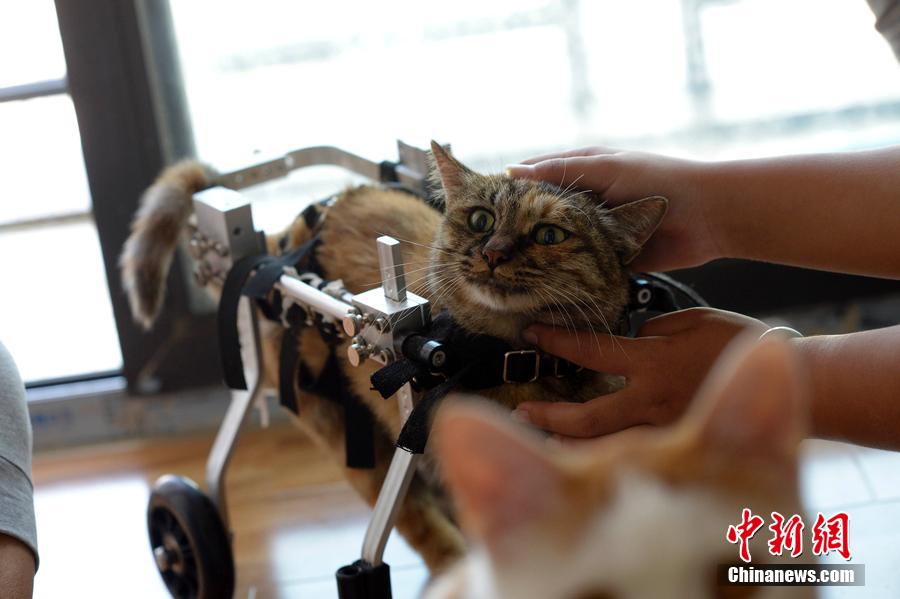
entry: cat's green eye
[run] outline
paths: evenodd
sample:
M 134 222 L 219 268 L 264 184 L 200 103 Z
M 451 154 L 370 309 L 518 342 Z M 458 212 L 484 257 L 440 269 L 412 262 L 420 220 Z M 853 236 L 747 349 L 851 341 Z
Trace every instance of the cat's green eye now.
M 566 231 L 559 227 L 552 225 L 540 225 L 535 230 L 533 236 L 536 243 L 544 245 L 552 245 L 560 243 L 566 240 L 569 235 Z
M 481 208 L 476 208 L 469 214 L 468 223 L 469 227 L 473 232 L 482 233 L 489 231 L 493 227 L 495 219 L 493 214 L 489 211 Z

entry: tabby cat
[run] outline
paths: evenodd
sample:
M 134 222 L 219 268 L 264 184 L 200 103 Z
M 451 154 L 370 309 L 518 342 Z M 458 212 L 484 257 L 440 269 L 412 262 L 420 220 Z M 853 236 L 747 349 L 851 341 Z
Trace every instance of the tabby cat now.
M 439 145 L 433 142 L 434 178 L 446 208 L 443 214 L 413 195 L 399 190 L 367 185 L 346 189 L 329 208 L 322 208 L 316 231 L 308 229 L 305 218 L 297 218 L 284 232 L 266 239 L 270 255 L 290 251 L 318 233 L 321 239 L 315 258 L 326 280 L 342 279 L 347 289 L 356 294 L 381 284 L 374 239 L 384 233 L 404 242 L 404 260 L 410 290 L 431 300 L 434 313 L 445 308 L 466 331 L 490 334 L 524 349 L 520 331 L 532 321 L 603 333 L 620 327 L 628 297 L 628 264 L 662 220 L 668 203 L 662 197 L 651 197 L 608 210 L 591 194 L 501 175 L 480 175 L 460 163 Z M 192 193 L 210 185 L 213 175 L 194 161 L 169 167 L 145 193 L 120 261 L 123 280 L 136 319 L 148 328 L 161 308 L 166 274 L 179 239 L 190 217 Z M 463 553 L 465 545 L 443 493 L 433 460 L 425 459 L 398 518 L 397 528 L 433 571 L 440 570 Z M 354 369 L 345 358 L 346 341 L 337 349 L 344 373 L 356 395 L 373 411 L 378 423 L 375 470 L 346 469 L 348 479 L 371 505 L 375 501 L 401 424 L 396 400 L 384 400 L 371 390 L 369 378 L 377 365 L 370 363 Z M 582 401 L 611 391 L 620 381 L 585 370 L 572 377 L 543 379 L 529 384 L 507 384 L 481 392 L 509 409 L 526 400 Z M 298 390 L 299 425 L 343 464 L 344 458 L 343 410 L 337 404 Z M 277 357 L 283 331 L 282 325 L 261 320 L 266 383 L 277 388 Z M 299 337 L 301 358 L 310 373 L 322 372 L 328 349 L 316 330 L 307 328 Z M 220 281 L 208 284 L 212 294 L 220 293 Z
M 728 525 L 739 523 L 744 506 L 768 519 L 770 513 L 801 514 L 797 476 L 797 447 L 804 433 L 806 385 L 790 347 L 783 341 L 769 339 L 758 344 L 743 338 L 728 348 L 683 419 L 671 428 L 628 431 L 597 441 L 588 449 L 553 450 L 535 436 L 515 429 L 513 423 L 482 406 L 451 402 L 437 414 L 433 435 L 450 490 L 456 498 L 463 529 L 474 537 L 472 553 L 436 581 L 426 593 L 426 599 L 664 599 L 730 597 L 776 598 L 814 596 L 810 587 L 749 587 L 717 585 L 717 565 L 738 563 L 738 547 L 725 541 Z M 752 564 L 792 561 L 770 556 L 765 543 L 771 536 L 763 529 L 750 541 Z

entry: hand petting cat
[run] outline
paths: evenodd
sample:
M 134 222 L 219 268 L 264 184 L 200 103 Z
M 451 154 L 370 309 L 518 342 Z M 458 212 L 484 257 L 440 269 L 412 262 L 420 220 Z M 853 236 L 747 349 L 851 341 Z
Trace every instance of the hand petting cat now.
M 594 190 L 611 206 L 649 195 L 663 195 L 670 201 L 667 215 L 631 265 L 637 271 L 667 270 L 699 265 L 716 258 L 733 257 L 879 277 L 900 279 L 900 147 L 854 152 L 715 162 L 690 161 L 644 153 L 592 147 L 532 158 L 507 168 L 508 175 Z M 610 337 L 592 345 L 582 337 L 545 326 L 531 326 L 523 336 L 543 349 L 588 367 L 626 376 L 627 386 L 616 393 L 578 405 L 522 403 L 516 415 L 563 437 L 592 437 L 643 424 L 664 424 L 677 419 L 722 348 L 745 328 L 764 331 L 764 324 L 748 317 L 712 309 L 697 309 L 665 315 L 649 321 L 636 338 Z M 813 337 L 795 340 L 813 377 L 812 433 L 817 436 L 900 450 L 900 404 L 894 400 L 900 385 L 900 370 L 890 361 L 900 350 L 900 325 L 883 329 L 845 335 Z

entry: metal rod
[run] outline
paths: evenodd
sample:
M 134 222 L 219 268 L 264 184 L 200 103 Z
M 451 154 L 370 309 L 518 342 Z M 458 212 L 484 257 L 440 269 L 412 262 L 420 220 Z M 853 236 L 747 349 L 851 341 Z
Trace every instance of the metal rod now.
M 416 469 L 417 460 L 422 456 L 397 447 L 381 488 L 371 519 L 364 538 L 361 559 L 376 567 L 382 563 L 384 550 Z
M 341 321 L 353 307 L 289 275 L 283 275 L 275 286 L 284 294 L 296 300 L 300 303 L 306 305 L 328 317 Z

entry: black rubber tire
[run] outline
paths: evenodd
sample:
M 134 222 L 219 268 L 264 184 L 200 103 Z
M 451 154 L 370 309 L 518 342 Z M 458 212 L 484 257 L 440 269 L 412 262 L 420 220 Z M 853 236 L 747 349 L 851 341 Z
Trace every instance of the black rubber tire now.
M 147 520 L 151 548 L 156 558 L 156 547 L 164 547 L 168 567 L 164 567 L 157 561 L 159 571 L 171 595 L 177 599 L 230 599 L 234 596 L 235 571 L 230 539 L 220 516 L 212 501 L 188 478 L 172 475 L 164 475 L 155 483 L 148 503 Z

